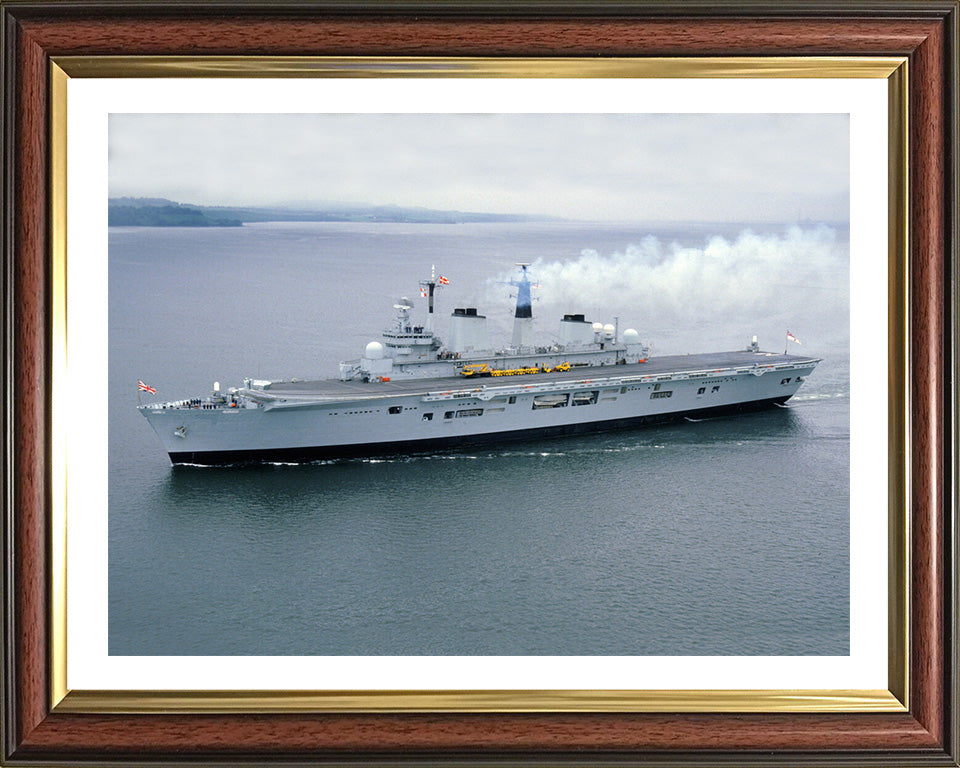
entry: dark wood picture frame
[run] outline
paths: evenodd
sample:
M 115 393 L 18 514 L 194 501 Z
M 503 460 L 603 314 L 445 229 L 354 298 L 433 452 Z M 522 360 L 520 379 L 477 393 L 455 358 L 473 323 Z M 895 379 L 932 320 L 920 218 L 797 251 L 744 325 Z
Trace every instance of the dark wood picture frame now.
M 432 4 L 323 2 L 115 2 L 90 0 L 29 2 L 1 0 L 2 52 L 4 463 L 3 762 L 10 765 L 191 763 L 442 764 L 683 764 L 958 765 L 957 596 L 957 66 L 958 3 L 934 0 L 923 2 L 647 3 Z M 909 711 L 901 713 L 768 714 L 576 713 L 99 714 L 50 711 L 50 331 L 49 126 L 51 59 L 58 56 L 135 55 L 488 56 L 905 56 L 909 62 L 909 380 L 910 466 Z

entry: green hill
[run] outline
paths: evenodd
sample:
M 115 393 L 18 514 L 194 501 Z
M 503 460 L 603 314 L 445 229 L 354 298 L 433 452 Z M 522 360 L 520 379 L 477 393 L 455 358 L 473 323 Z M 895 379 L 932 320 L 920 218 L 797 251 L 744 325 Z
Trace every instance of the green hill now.
M 108 205 L 109 226 L 241 226 L 244 222 L 319 221 L 409 223 L 480 223 L 546 221 L 550 218 L 516 214 L 496 214 L 437 210 L 419 207 L 404 207 L 392 205 L 326 204 L 315 208 L 279 207 L 231 207 L 187 205 L 160 198 L 110 198 Z
M 130 205 L 116 204 L 112 200 L 108 207 L 108 226 L 195 227 L 231 227 L 242 226 L 242 222 L 239 218 L 211 215 L 199 208 L 171 203 L 163 204 Z

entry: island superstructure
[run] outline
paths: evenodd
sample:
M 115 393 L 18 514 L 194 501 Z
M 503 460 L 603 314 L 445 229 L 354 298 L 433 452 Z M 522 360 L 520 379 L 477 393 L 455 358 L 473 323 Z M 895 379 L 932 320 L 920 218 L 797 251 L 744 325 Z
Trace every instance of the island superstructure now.
M 556 340 L 538 345 L 532 338 L 532 303 L 528 264 L 519 264 L 513 332 L 509 346 L 490 347 L 485 317 L 474 307 L 456 307 L 451 314 L 446 345 L 435 330 L 436 288 L 449 281 L 434 274 L 419 284 L 427 305 L 426 321 L 418 324 L 413 318 L 414 302 L 402 297 L 394 306 L 397 315 L 380 340 L 367 343 L 360 358 L 340 363 L 338 379 L 300 381 L 245 379 L 242 386 L 222 391 L 216 382 L 211 395 L 139 406 L 174 464 L 215 464 L 274 461 L 295 461 L 412 452 L 621 429 L 667 420 L 746 411 L 786 403 L 820 361 L 816 358 L 760 351 L 756 338 L 741 351 L 654 357 L 636 330 L 587 320 L 584 314 L 563 314 Z

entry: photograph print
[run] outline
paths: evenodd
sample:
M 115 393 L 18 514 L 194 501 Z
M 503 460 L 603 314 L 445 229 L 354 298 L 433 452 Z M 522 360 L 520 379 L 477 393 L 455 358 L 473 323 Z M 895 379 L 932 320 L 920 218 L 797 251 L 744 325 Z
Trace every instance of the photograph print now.
M 847 114 L 114 114 L 109 116 L 109 654 L 117 656 L 844 656 L 850 653 L 850 128 Z

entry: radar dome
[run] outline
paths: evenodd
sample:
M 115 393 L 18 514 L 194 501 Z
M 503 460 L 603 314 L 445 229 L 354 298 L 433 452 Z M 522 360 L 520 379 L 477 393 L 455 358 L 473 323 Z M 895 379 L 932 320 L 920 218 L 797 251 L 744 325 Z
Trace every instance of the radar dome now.
M 594 322 L 592 325 L 593 332 L 596 333 L 601 333 L 603 330 L 603 324 L 599 322 Z
M 639 343 L 640 339 L 639 333 L 634 329 L 631 328 L 624 331 L 623 336 L 623 342 L 626 344 L 635 344 Z
M 602 329 L 605 336 L 609 338 L 612 338 L 615 332 L 615 328 L 613 324 L 605 324 Z
M 366 346 L 364 352 L 364 357 L 368 359 L 382 359 L 384 356 L 384 348 L 383 344 L 377 341 L 371 341 Z

